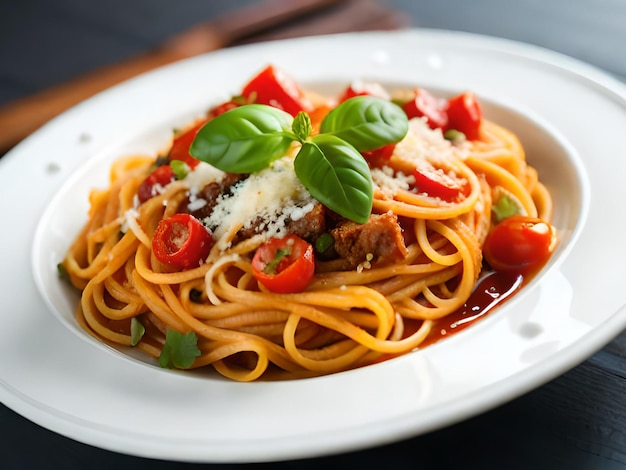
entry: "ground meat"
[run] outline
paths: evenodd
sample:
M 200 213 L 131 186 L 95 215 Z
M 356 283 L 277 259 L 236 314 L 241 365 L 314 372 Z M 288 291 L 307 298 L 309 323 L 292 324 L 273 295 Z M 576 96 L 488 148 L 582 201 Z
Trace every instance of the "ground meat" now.
M 396 261 L 403 259 L 407 253 L 402 231 L 396 215 L 391 213 L 373 214 L 365 224 L 360 224 L 347 220 L 340 221 L 330 232 L 335 241 L 335 250 L 340 258 L 344 258 L 352 269 L 356 267 L 370 258 L 372 263 L 384 263 Z

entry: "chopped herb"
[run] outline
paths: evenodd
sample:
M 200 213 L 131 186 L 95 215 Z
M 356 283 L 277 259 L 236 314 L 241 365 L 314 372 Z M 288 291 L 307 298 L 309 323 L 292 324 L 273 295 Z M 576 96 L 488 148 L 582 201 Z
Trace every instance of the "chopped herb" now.
M 177 180 L 181 180 L 185 178 L 189 172 L 189 166 L 184 162 L 180 160 L 173 160 L 169 163 Z
M 197 335 L 193 332 L 185 333 L 181 333 L 175 330 L 168 328 L 166 334 L 166 339 L 160 355 L 158 359 L 160 366 L 164 368 L 174 368 L 185 369 L 191 367 L 194 361 L 201 353 L 197 345 Z
M 518 199 L 511 193 L 500 187 L 496 187 L 497 198 L 495 202 L 492 206 L 492 211 L 495 217 L 496 224 L 503 220 L 514 215 L 524 214 L 524 210 Z
M 277 249 L 275 256 L 272 260 L 268 262 L 263 270 L 264 274 L 273 274 L 277 273 L 280 262 L 286 257 L 290 256 L 291 252 L 289 249 Z
M 326 254 L 330 249 L 334 247 L 334 239 L 330 233 L 322 233 L 315 241 L 314 247 L 317 253 L 322 254 Z
M 459 131 L 455 129 L 448 129 L 443 135 L 445 139 L 450 141 L 453 143 L 460 143 L 466 141 L 466 137 L 464 133 Z
M 62 263 L 58 263 L 57 266 L 57 270 L 59 278 L 66 280 L 70 280 L 69 274 L 66 268 Z
M 130 331 L 131 329 L 131 346 L 136 346 L 141 340 L 145 332 L 145 328 L 142 324 L 137 318 L 133 317 L 131 320 Z

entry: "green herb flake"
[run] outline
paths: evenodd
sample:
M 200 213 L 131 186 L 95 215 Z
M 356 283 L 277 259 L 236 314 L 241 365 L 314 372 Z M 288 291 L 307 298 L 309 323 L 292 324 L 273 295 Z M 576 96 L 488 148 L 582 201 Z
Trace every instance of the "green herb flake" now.
M 443 135 L 445 139 L 453 143 L 460 143 L 466 141 L 466 137 L 464 133 L 455 129 L 448 129 Z
M 141 340 L 145 332 L 145 328 L 141 322 L 134 316 L 131 320 L 130 328 L 131 334 L 131 346 L 136 346 Z
M 170 162 L 170 166 L 177 180 L 181 180 L 185 178 L 189 172 L 190 168 L 186 163 L 180 160 L 173 160 Z
M 492 206 L 492 211 L 494 215 L 496 223 L 498 223 L 503 220 L 514 215 L 524 214 L 524 210 L 521 204 L 517 198 L 503 188 L 499 187 L 495 187 L 495 193 L 497 194 L 497 198 Z
M 69 274 L 66 268 L 63 264 L 64 263 L 58 263 L 57 266 L 57 271 L 59 278 L 64 280 L 68 280 L 70 279 Z
M 186 369 L 192 366 L 195 359 L 202 353 L 197 346 L 197 335 L 193 332 L 185 333 L 181 333 L 173 329 L 168 328 L 166 334 L 166 339 L 158 359 L 160 367 L 167 368 L 173 368 Z
M 263 270 L 264 274 L 275 274 L 277 273 L 280 262 L 291 254 L 291 250 L 282 248 L 284 249 L 278 249 L 273 259 L 267 263 Z
M 327 232 L 320 235 L 315 241 L 314 245 L 316 252 L 320 254 L 324 254 L 330 249 L 334 247 L 335 242 L 333 236 Z

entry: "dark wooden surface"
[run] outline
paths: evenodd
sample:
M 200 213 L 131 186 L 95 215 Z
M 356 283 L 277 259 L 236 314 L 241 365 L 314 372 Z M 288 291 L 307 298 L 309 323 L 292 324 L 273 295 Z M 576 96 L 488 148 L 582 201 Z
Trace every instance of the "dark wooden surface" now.
M 626 337 L 624 333 L 582 364 L 542 387 L 480 416 L 438 431 L 401 442 L 364 451 L 300 461 L 249 465 L 260 468 L 317 468 L 322 465 L 398 468 L 453 469 L 626 469 Z M 106 2 L 83 0 L 3 0 L 0 4 L 0 106 L 58 84 L 105 65 L 113 64 L 152 49 L 169 37 L 192 26 L 255 1 L 157 0 L 110 0 Z M 411 26 L 462 30 L 518 40 L 543 46 L 589 62 L 626 81 L 626 1 L 622 0 L 438 0 L 399 1 L 380 2 L 404 12 Z M 160 461 L 119 454 L 78 443 L 36 425 L 0 405 L 0 469 L 107 469 L 111 468 L 164 469 L 239 467 L 234 465 L 205 465 Z

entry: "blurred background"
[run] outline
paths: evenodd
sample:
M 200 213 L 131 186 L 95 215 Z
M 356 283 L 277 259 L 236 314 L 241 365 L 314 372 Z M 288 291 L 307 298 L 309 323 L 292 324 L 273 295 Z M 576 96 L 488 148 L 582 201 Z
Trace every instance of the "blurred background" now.
M 7 147 L 45 121 L 51 111 L 44 106 L 40 98 L 35 107 L 15 102 L 56 86 L 66 84 L 56 95 L 65 95 L 67 101 L 54 106 L 66 107 L 73 104 L 66 82 L 89 73 L 99 75 L 101 89 L 114 83 L 104 80 L 103 67 L 116 67 L 118 81 L 151 67 L 196 53 L 251 42 L 296 36 L 373 29 L 394 29 L 408 27 L 449 29 L 484 34 L 532 43 L 573 56 L 621 77 L 626 77 L 626 2 L 622 0 L 439 0 L 435 1 L 413 0 L 272 0 L 268 1 L 250 0 L 213 1 L 201 0 L 110 0 L 103 2 L 79 0 L 1 0 L 0 5 L 0 149 Z M 74 101 L 80 101 L 96 90 L 73 84 Z M 29 122 L 18 132 L 17 114 Z M 131 65 L 139 56 L 151 55 L 148 60 Z M 157 54 L 167 49 L 171 53 L 169 57 Z M 11 121 L 5 118 L 11 112 Z

